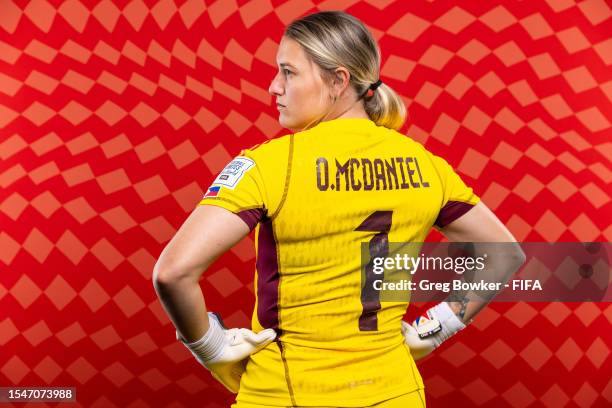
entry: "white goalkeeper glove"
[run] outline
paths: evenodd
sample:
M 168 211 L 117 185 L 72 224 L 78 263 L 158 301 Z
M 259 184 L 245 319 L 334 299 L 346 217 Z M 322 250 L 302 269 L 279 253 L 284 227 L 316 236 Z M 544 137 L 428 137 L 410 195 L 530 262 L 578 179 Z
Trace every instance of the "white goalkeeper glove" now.
M 238 392 L 241 377 L 244 371 L 248 357 L 262 349 L 275 339 L 277 333 L 272 329 L 266 329 L 256 334 L 249 329 L 241 328 L 225 329 L 219 315 L 209 312 L 209 329 L 202 338 L 192 343 L 187 343 L 177 331 L 177 339 L 181 341 L 204 367 L 211 371 L 212 376 L 233 393 Z
M 402 330 L 405 342 L 408 346 L 415 361 L 425 357 L 442 344 L 446 340 L 467 326 L 454 314 L 447 302 L 443 302 L 427 310 L 426 314 L 418 317 L 411 325 L 404 321 L 401 322 Z

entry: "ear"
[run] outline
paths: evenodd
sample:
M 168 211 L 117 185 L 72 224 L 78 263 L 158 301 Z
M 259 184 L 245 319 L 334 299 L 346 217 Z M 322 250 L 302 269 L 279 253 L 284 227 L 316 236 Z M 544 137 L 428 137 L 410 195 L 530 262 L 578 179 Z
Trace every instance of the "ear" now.
M 344 67 L 338 67 L 334 72 L 333 81 L 332 86 L 334 90 L 334 94 L 340 96 L 349 87 L 350 81 L 350 74 L 348 70 Z

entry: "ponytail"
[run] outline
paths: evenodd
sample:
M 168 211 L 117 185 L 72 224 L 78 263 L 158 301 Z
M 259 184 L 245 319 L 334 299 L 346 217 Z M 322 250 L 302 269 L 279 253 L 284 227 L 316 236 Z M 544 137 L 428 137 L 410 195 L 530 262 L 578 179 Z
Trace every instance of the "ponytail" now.
M 364 97 L 364 108 L 370 119 L 378 125 L 391 129 L 399 130 L 405 122 L 407 113 L 405 105 L 403 101 L 395 91 L 384 83 L 381 83 L 370 97 Z

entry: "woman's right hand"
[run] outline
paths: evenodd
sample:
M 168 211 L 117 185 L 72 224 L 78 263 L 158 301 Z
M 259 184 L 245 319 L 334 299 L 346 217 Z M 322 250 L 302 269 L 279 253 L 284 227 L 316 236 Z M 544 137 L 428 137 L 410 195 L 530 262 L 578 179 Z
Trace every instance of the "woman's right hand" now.
M 402 320 L 402 332 L 404 336 L 405 342 L 408 346 L 415 361 L 426 356 L 455 334 L 466 327 L 466 326 L 455 314 L 447 302 L 442 302 L 426 310 L 425 314 L 416 319 L 412 325 Z
M 405 344 L 409 347 L 410 352 L 414 360 L 416 361 L 427 356 L 436 348 L 436 344 L 431 338 L 421 339 L 418 334 L 415 328 L 410 324 L 402 320 L 401 325 L 401 329 L 404 336 L 404 340 Z

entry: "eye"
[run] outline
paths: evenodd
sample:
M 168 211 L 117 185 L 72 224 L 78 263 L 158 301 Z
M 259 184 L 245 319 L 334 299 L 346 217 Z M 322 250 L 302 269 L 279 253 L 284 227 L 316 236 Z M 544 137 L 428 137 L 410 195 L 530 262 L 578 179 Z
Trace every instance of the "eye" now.
M 286 76 L 293 74 L 292 71 L 289 70 L 285 68 L 283 69 L 282 70 L 283 74 Z

